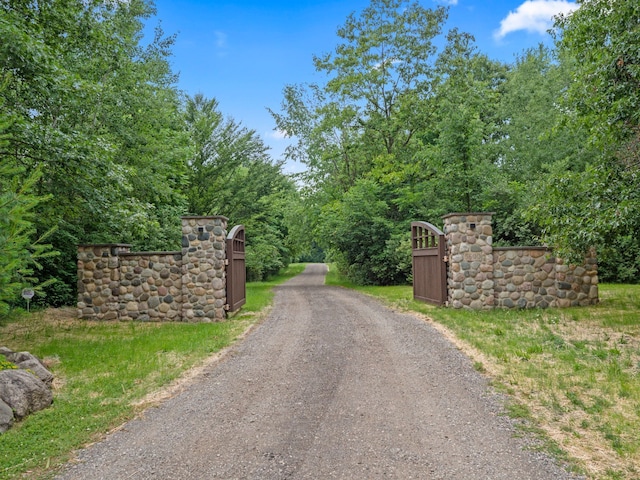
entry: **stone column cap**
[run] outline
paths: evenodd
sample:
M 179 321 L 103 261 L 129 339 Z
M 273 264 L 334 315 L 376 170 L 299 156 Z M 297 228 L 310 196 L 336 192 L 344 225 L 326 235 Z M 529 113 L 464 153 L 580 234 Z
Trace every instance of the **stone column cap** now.
M 116 243 L 104 243 L 102 244 L 79 244 L 78 247 L 83 247 L 81 248 L 89 247 L 96 248 L 117 247 L 121 247 L 128 248 L 132 247 L 132 244 Z
M 228 218 L 224 216 L 220 215 L 212 215 L 210 216 L 181 216 L 182 219 L 220 219 L 228 222 Z
M 495 212 L 453 212 L 442 216 L 441 218 L 446 219 L 453 216 L 457 216 L 486 215 L 491 216 L 495 214 Z

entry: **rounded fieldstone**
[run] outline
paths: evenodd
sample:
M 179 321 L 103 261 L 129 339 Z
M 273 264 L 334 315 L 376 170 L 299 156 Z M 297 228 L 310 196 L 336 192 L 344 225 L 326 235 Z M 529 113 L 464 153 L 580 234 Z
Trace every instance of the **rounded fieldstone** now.
M 455 300 L 460 300 L 463 296 L 464 298 L 464 291 L 460 290 L 454 290 L 452 297 Z
M 209 278 L 206 272 L 202 272 L 197 276 L 196 281 L 200 283 L 204 283 L 208 282 Z
M 149 308 L 154 309 L 158 307 L 160 305 L 161 301 L 159 297 L 157 296 L 152 296 L 148 298 L 147 303 L 149 307 Z
M 483 302 L 480 300 L 476 299 L 472 301 L 470 305 L 469 305 L 471 309 L 475 310 L 479 310 L 483 308 Z

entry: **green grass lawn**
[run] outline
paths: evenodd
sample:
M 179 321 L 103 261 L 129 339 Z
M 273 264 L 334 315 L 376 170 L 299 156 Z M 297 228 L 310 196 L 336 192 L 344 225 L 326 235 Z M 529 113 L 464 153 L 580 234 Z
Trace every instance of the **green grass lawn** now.
M 53 406 L 28 417 L 0 437 L 0 479 L 50 477 L 59 465 L 69 459 L 72 451 L 103 436 L 108 431 L 136 415 L 141 408 L 140 402 L 145 396 L 166 386 L 186 371 L 235 341 L 249 326 L 261 319 L 260 312 L 271 303 L 274 286 L 301 272 L 305 265 L 295 264 L 269 282 L 247 283 L 247 302 L 243 309 L 223 323 L 171 323 L 106 321 L 102 322 L 77 320 L 75 308 L 38 312 L 0 323 L 0 344 L 16 351 L 27 350 L 45 360 L 55 376 Z
M 412 286 L 376 287 L 356 287 L 340 278 L 332 268 L 327 283 L 356 289 L 379 298 L 394 308 L 417 312 L 424 315 L 471 357 L 477 369 L 489 376 L 497 389 L 510 395 L 509 411 L 512 416 L 527 418 L 530 426 L 541 431 L 549 451 L 569 461 L 576 469 L 595 479 L 640 479 L 640 285 L 600 285 L 600 302 L 597 306 L 565 309 L 503 310 L 473 312 L 436 307 L 412 300 Z

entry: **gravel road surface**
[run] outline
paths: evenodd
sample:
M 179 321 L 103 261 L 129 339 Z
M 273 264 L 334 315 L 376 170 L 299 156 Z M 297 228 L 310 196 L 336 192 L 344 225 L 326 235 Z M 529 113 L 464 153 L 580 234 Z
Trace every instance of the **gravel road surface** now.
M 366 296 L 340 288 L 324 286 L 325 264 L 309 265 L 304 273 L 277 288 L 274 308 L 268 318 L 219 362 L 206 369 L 180 393 L 108 436 L 105 440 L 78 453 L 78 462 L 69 464 L 58 479 L 178 479 L 461 479 L 574 479 L 544 455 L 527 448 L 531 441 L 516 437 L 514 427 L 501 412 L 502 398 L 490 391 L 484 378 L 474 370 L 470 361 L 426 322 L 409 315 L 395 313 Z

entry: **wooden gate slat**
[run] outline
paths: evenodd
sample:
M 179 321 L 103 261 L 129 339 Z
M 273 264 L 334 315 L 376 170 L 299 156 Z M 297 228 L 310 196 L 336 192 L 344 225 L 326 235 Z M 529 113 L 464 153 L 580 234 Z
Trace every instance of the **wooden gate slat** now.
M 226 242 L 226 247 L 228 263 L 226 278 L 226 290 L 228 310 L 232 312 L 237 310 L 246 303 L 246 275 L 245 252 L 245 229 L 243 225 L 237 225 L 229 232 Z
M 414 299 L 420 300 L 438 305 L 445 305 L 447 301 L 447 273 L 445 257 L 446 253 L 446 243 L 444 233 L 430 223 L 424 222 L 412 222 L 412 245 L 413 287 Z

